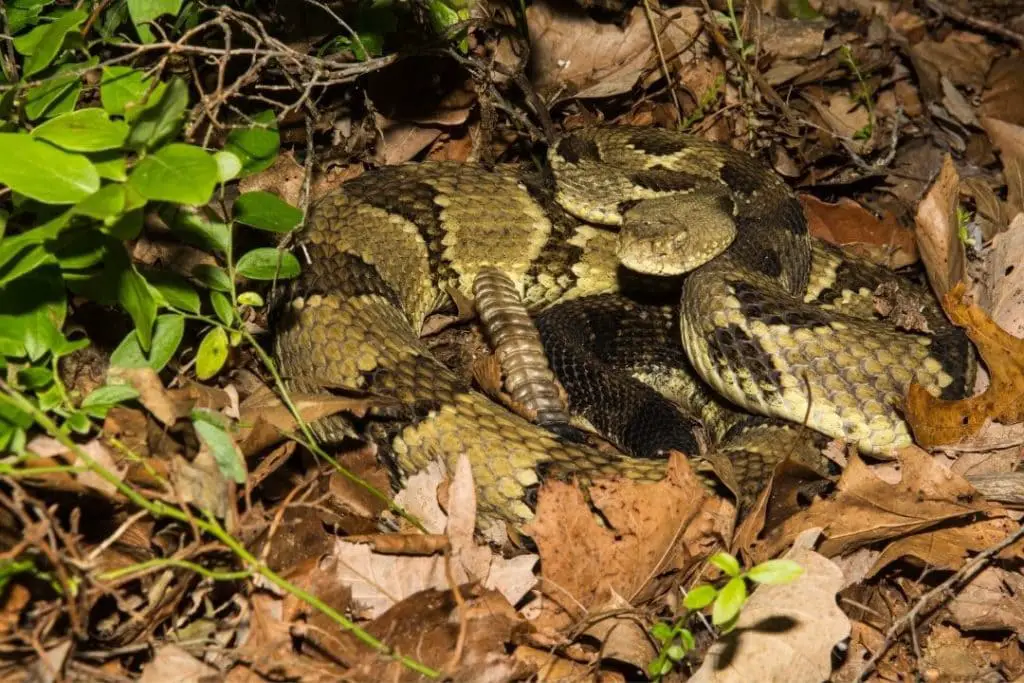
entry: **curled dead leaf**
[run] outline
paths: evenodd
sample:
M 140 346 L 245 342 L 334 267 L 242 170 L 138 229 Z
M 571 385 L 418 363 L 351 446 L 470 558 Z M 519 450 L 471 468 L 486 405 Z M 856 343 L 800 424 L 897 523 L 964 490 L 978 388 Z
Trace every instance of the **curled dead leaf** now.
M 906 403 L 907 419 L 919 444 L 928 447 L 954 443 L 977 433 L 987 421 L 991 420 L 1007 425 L 1024 422 L 1024 340 L 1012 336 L 1000 328 L 978 307 L 965 301 L 966 288 L 961 282 L 945 297 L 945 308 L 954 324 L 965 328 L 990 372 L 990 385 L 983 393 L 961 400 L 949 401 L 933 397 L 921 386 L 914 384 L 909 387 Z
M 915 231 L 921 258 L 927 271 L 930 284 L 940 299 L 958 282 L 969 282 L 966 267 L 966 256 L 963 243 L 959 240 L 957 211 L 959 187 L 959 178 L 951 157 L 947 153 L 938 176 L 919 206 L 915 218 Z

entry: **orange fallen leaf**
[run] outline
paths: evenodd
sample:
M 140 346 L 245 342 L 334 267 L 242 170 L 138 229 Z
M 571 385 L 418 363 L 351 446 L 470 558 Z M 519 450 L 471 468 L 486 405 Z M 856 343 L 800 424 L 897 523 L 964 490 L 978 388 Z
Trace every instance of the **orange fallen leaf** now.
M 978 307 L 965 301 L 966 288 L 961 282 L 945 296 L 945 308 L 954 324 L 965 328 L 991 375 L 990 385 L 983 393 L 961 400 L 949 401 L 932 397 L 922 386 L 911 384 L 906 402 L 906 415 L 916 440 L 921 446 L 930 447 L 955 443 L 977 433 L 988 419 L 1006 425 L 1024 422 L 1024 340 L 1012 336 L 1000 328 Z
M 899 223 L 894 214 L 886 212 L 879 219 L 857 202 L 845 198 L 834 204 L 823 202 L 812 196 L 804 194 L 799 197 L 809 224 L 809 228 L 812 235 L 847 249 L 874 262 L 893 268 L 898 268 L 915 263 L 919 259 L 914 232 Z

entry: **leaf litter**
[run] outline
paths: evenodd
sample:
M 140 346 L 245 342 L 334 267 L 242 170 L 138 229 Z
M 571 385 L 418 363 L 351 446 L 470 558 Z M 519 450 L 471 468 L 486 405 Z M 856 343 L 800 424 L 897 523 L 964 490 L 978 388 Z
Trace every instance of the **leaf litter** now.
M 938 450 L 904 449 L 895 464 L 873 464 L 853 453 L 837 483 L 807 489 L 796 471 L 780 467 L 754 513 L 737 528 L 733 503 L 709 496 L 683 458 L 674 455 L 670 477 L 661 483 L 545 481 L 527 537 L 505 528 L 478 529 L 473 481 L 464 462 L 449 475 L 438 468 L 411 476 L 393 502 L 426 531 L 288 438 L 299 431 L 290 413 L 257 376 L 255 391 L 231 373 L 217 386 L 188 382 L 187 369 L 115 371 L 140 394 L 136 403 L 108 410 L 102 433 L 81 439 L 83 453 L 154 499 L 208 510 L 271 567 L 394 649 L 458 680 L 618 680 L 638 678 L 658 651 L 649 627 L 681 616 L 680 597 L 699 581 L 717 581 L 704 562 L 713 551 L 732 547 L 749 565 L 774 557 L 793 557 L 806 571 L 795 583 L 756 588 L 732 631 L 723 635 L 692 617 L 700 646 L 681 665 L 697 680 L 894 680 L 911 676 L 1014 679 L 1024 674 L 1020 639 L 1020 542 L 1003 550 L 931 615 L 912 611 L 926 592 L 1020 529 L 1019 514 L 981 496 L 974 470 L 1004 481 L 1020 466 L 1024 257 L 1024 83 L 1020 50 L 986 35 L 985 24 L 955 23 L 911 6 L 894 13 L 889 3 L 808 4 L 815 19 L 737 10 L 741 20 L 695 8 L 626 7 L 611 18 L 538 1 L 525 10 L 534 53 L 528 78 L 560 122 L 614 121 L 682 127 L 741 146 L 749 141 L 799 188 L 813 232 L 896 269 L 913 266 L 919 255 L 933 290 L 949 298 L 946 311 L 974 337 L 987 367 L 972 398 L 944 404 L 918 391 L 906 403 L 918 445 Z M 145 658 L 109 657 L 110 674 L 148 679 L 226 674 L 226 680 L 414 680 L 419 677 L 395 659 L 373 652 L 326 616 L 261 576 L 215 581 L 160 563 L 126 578 L 85 582 L 67 623 L 81 623 L 77 607 L 103 613 L 91 645 L 147 649 Z M 268 171 L 241 180 L 243 191 L 264 189 L 300 205 L 307 188 L 306 132 L 333 139 L 311 184 L 314 196 L 376 163 L 518 154 L 522 130 L 494 125 L 493 108 L 517 121 L 507 72 L 445 81 L 420 64 L 408 65 L 436 96 L 407 111 L 387 104 L 411 92 L 397 72 L 380 72 L 361 108 L 313 98 L 333 114 L 284 131 L 296 143 Z M 223 546 L 202 543 L 187 530 L 132 513 L 114 484 L 84 469 L 75 451 L 46 436 L 27 444 L 39 474 L 13 484 L 33 523 L 12 543 L 56 538 L 74 567 L 106 572 L 173 558 L 220 571 L 237 567 Z M 342 413 L 357 418 L 389 403 L 377 397 L 295 396 L 291 399 L 307 422 Z M 147 230 L 133 246 L 134 259 L 149 266 L 215 261 Z M 239 452 L 249 476 L 242 488 L 189 420 L 194 409 L 211 410 L 223 424 L 222 453 Z M 0 634 L 16 634 L 33 606 L 28 585 L 14 580 L 0 604 Z M 382 491 L 390 485 L 372 446 L 346 452 L 344 464 Z M 471 29 L 467 55 L 491 57 L 506 70 L 519 59 L 511 46 Z M 67 636 L 52 620 L 44 625 L 46 661 L 62 666 L 70 655 Z M 53 493 L 77 497 L 68 535 L 49 511 Z M 714 22 L 744 62 L 716 47 L 707 23 Z M 833 669 L 832 648 L 850 633 L 846 662 Z M 888 637 L 909 614 L 914 637 Z

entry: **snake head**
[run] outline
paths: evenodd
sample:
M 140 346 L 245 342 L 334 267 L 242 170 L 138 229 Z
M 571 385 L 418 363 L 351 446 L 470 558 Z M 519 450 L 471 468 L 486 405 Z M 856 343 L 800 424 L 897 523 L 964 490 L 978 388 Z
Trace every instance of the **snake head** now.
M 617 255 L 623 265 L 632 270 L 649 275 L 670 276 L 684 274 L 708 262 L 723 252 L 733 241 L 737 234 L 731 199 L 713 194 L 694 193 L 640 200 L 625 211 L 617 245 Z

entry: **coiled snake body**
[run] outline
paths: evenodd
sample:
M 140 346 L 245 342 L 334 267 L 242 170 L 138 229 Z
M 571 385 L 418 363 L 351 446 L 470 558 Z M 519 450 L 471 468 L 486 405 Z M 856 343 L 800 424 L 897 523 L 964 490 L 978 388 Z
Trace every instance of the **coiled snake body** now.
M 854 443 L 864 452 L 884 454 L 911 441 L 898 406 L 911 381 L 946 399 L 962 396 L 973 372 L 966 335 L 948 325 L 934 305 L 925 308 L 932 335 L 903 333 L 871 312 L 871 293 L 879 282 L 900 280 L 886 270 L 850 258 L 810 237 L 799 203 L 782 180 L 739 151 L 685 135 L 653 129 L 601 127 L 569 133 L 548 151 L 553 180 L 511 167 L 488 169 L 470 164 L 428 163 L 384 168 L 360 176 L 317 204 L 298 242 L 304 273 L 288 287 L 275 322 L 277 355 L 291 388 L 302 391 L 353 390 L 394 397 L 404 408 L 371 419 L 371 433 L 404 476 L 439 458 L 451 468 L 462 453 L 470 457 L 483 516 L 521 523 L 531 518 L 530 493 L 545 475 L 623 475 L 639 479 L 662 478 L 665 462 L 651 458 L 674 448 L 696 456 L 695 430 L 701 421 L 730 460 L 745 493 L 753 493 L 779 458 L 796 453 L 819 471 L 826 467 L 813 448 L 800 450 L 779 439 L 781 419 Z M 631 456 L 619 458 L 530 424 L 485 397 L 429 354 L 418 335 L 428 315 L 450 304 L 454 290 L 469 297 L 476 274 L 489 265 L 510 276 L 534 310 L 553 367 L 569 395 L 572 409 Z M 353 434 L 347 421 L 333 417 L 316 426 L 328 441 Z M 677 305 L 667 306 L 656 292 L 678 292 L 685 272 Z

